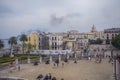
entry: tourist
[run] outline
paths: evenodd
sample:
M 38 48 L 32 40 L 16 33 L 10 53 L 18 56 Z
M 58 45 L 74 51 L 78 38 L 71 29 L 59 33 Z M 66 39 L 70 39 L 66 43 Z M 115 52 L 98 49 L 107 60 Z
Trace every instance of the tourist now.
M 75 59 L 74 63 L 77 63 L 77 60 Z
M 39 80 L 43 78 L 43 75 L 41 74 L 39 75 L 38 75 L 36 79 L 40 79 Z M 45 78 L 43 79 L 45 80 Z
M 50 80 L 52 79 L 51 73 L 50 72 L 48 77 L 49 79 Z
M 88 57 L 89 61 L 91 61 L 91 56 Z
M 16 63 L 14 61 L 13 66 L 15 70 L 16 68 Z
M 64 67 L 64 62 L 62 62 L 62 67 Z
M 109 62 L 110 64 L 113 60 L 111 59 L 113 58 L 109 56 Z
M 59 60 L 56 60 L 57 68 L 59 65 Z
M 20 64 L 18 64 L 18 71 L 20 71 Z
M 56 63 L 54 62 L 53 64 L 53 68 L 55 68 L 56 67 Z
M 12 72 L 13 62 L 10 62 L 9 64 L 9 68 L 10 72 Z
M 45 80 L 48 80 L 48 74 L 45 75 Z
M 65 80 L 63 78 L 60 80 Z
M 53 77 L 52 80 L 57 80 L 56 77 Z

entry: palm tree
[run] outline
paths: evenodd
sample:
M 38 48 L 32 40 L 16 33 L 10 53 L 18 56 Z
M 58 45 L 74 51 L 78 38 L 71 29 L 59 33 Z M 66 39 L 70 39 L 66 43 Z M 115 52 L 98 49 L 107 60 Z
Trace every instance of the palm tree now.
M 12 36 L 14 37 L 10 37 L 8 41 L 8 42 L 11 46 L 11 51 L 10 49 L 11 56 L 13 56 L 12 51 L 13 45 L 16 45 L 17 44 L 17 40 L 16 37 Z
M 22 49 L 24 55 L 25 42 L 26 41 L 28 41 L 27 36 L 24 34 L 22 34 L 20 38 L 20 41 L 22 41 Z
M 1 50 L 4 46 L 3 42 L 4 41 L 0 40 L 0 48 Z
M 28 52 L 31 52 L 29 51 L 33 49 L 33 45 L 30 43 L 27 44 Z

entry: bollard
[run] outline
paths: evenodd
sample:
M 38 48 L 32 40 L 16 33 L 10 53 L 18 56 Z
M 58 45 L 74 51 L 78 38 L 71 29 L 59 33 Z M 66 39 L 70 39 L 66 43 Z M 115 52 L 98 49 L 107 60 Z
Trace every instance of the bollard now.
M 69 59 L 69 54 L 67 54 L 67 59 Z
M 28 64 L 30 64 L 30 58 L 28 58 Z
M 119 57 L 116 61 L 116 71 L 117 79 L 120 80 L 120 63 L 119 59 L 120 61 Z
M 76 56 L 76 52 L 74 55 L 75 60 L 77 57 Z
M 19 64 L 18 59 L 17 57 L 15 60 L 16 65 L 18 65 Z
M 42 63 L 42 57 L 40 55 L 40 63 Z
M 61 60 L 61 55 L 59 53 L 59 63 Z
M 52 55 L 50 55 L 49 60 L 51 64 L 52 62 Z

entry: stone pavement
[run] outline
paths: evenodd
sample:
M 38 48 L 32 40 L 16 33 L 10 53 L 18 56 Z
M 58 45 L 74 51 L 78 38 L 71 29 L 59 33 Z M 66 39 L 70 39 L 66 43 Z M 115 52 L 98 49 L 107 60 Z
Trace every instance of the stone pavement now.
M 59 67 L 57 67 L 53 68 L 53 63 L 47 65 L 43 63 L 38 65 L 39 66 L 35 66 L 32 64 L 21 64 L 21 71 L 15 70 L 14 69 L 12 73 L 9 72 L 9 69 L 4 70 L 0 71 L 0 76 L 4 76 L 15 77 L 25 78 L 29 80 L 36 80 L 36 78 L 39 74 L 43 74 L 45 77 L 45 73 L 46 74 L 50 73 L 58 79 L 56 80 L 61 80 L 61 78 L 64 78 L 64 80 L 113 80 L 113 68 L 112 64 L 111 64 L 107 62 L 109 61 L 104 59 L 101 64 L 97 64 L 92 60 L 91 62 L 87 60 L 79 60 L 77 64 L 76 65 L 73 61 L 69 61 L 69 63 L 65 63 L 65 64 L 63 68 L 61 64 L 60 63 Z

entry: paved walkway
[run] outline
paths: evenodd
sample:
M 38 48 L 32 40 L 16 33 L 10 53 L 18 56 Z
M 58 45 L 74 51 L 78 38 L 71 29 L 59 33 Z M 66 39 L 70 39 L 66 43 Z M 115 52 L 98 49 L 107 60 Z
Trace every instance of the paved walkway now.
M 36 78 L 39 74 L 43 74 L 44 75 L 48 73 L 50 73 L 58 79 L 56 80 L 61 80 L 61 78 L 64 78 L 64 80 L 113 80 L 113 68 L 112 64 L 108 63 L 108 61 L 107 60 L 103 60 L 103 62 L 99 64 L 94 63 L 94 61 L 91 62 L 87 60 L 79 60 L 77 64 L 76 64 L 72 61 L 68 62 L 70 63 L 64 65 L 64 67 L 63 67 L 60 65 L 59 67 L 53 68 L 53 64 L 47 65 L 43 63 L 44 64 L 40 64 L 37 66 L 32 65 L 34 64 L 22 64 L 21 67 L 21 71 L 15 70 L 11 73 L 9 73 L 9 69 L 4 70 L 0 71 L 0 76 L 7 76 L 18 77 L 25 78 L 29 80 L 36 80 Z

